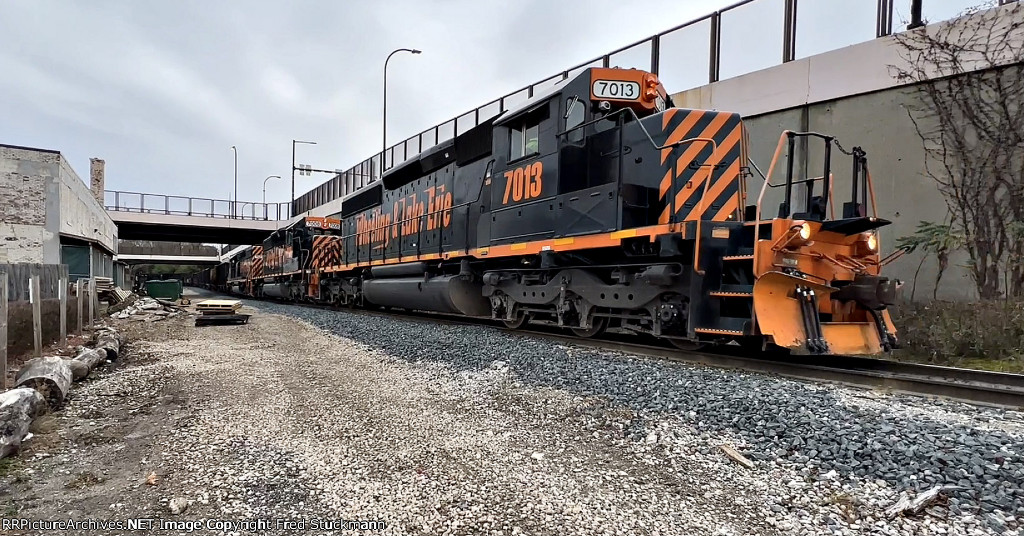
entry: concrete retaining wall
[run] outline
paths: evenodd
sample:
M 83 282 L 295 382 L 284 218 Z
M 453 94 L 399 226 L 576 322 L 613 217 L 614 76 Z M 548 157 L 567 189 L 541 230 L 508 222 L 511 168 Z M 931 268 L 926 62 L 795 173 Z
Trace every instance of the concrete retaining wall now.
M 117 236 L 117 227 L 105 210 L 96 200 L 92 192 L 65 159 L 61 158 L 59 167 L 60 193 L 60 216 L 59 233 L 97 243 L 109 252 L 116 252 Z
M 918 98 L 911 86 L 815 104 L 746 119 L 750 135 L 751 157 L 766 173 L 781 132 L 786 129 L 834 134 L 848 151 L 857 144 L 866 151 L 874 184 L 879 216 L 894 223 L 881 229 L 880 236 L 884 254 L 892 251 L 898 238 L 912 234 L 920 221 L 944 222 L 948 212 L 944 199 L 931 178 L 924 174 L 925 149 L 905 109 L 906 101 Z M 966 254 L 958 253 L 952 257 L 938 294 L 939 299 L 976 299 L 976 293 L 968 272 L 960 266 L 966 262 Z M 836 212 L 841 214 L 842 203 L 849 200 L 851 193 L 850 179 L 852 162 L 848 156 L 834 150 L 832 160 L 836 183 L 833 192 Z M 807 151 L 798 150 L 795 166 L 797 177 L 820 176 L 823 169 L 822 144 L 812 142 Z M 888 274 L 911 283 L 923 253 L 915 253 L 901 258 L 888 267 Z M 938 266 L 934 259 L 927 259 L 919 274 L 916 298 L 929 298 Z M 782 197 L 782 188 L 768 190 L 762 207 L 766 214 L 775 216 Z M 748 180 L 748 203 L 755 203 L 763 182 L 759 177 Z M 783 181 L 786 161 L 780 157 L 772 183 Z M 802 190 L 795 188 L 794 201 L 803 201 Z M 908 285 L 905 296 L 910 297 Z

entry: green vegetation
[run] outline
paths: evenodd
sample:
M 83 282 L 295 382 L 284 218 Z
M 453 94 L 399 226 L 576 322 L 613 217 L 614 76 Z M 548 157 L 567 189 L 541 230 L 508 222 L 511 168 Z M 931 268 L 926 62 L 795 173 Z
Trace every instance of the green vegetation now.
M 897 327 L 902 348 L 894 353 L 897 359 L 933 364 L 1009 372 L 1024 372 L 1024 301 L 996 300 L 974 303 L 935 301 L 928 303 L 906 303 L 893 307 L 892 314 Z
M 949 256 L 951 252 L 960 249 L 964 244 L 964 234 L 955 231 L 951 225 L 920 221 L 915 232 L 911 235 L 899 238 L 896 245 L 898 249 L 902 249 L 911 254 L 919 249 L 924 253 L 915 272 L 909 297 L 910 301 L 914 301 L 916 295 L 918 275 L 923 265 L 930 255 L 934 255 L 938 264 L 938 268 L 932 292 L 932 300 L 936 299 L 941 279 L 949 264 Z

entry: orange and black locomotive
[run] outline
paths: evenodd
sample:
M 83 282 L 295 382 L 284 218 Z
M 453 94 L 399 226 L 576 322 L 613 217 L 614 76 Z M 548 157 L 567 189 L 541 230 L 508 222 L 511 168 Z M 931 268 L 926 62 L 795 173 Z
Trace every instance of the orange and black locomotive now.
M 831 164 L 834 138 L 816 133 L 784 132 L 766 174 L 749 161 L 744 120 L 735 113 L 675 108 L 656 75 L 637 70 L 590 68 L 507 111 L 388 170 L 383 177 L 343 199 L 341 212 L 326 218 L 307 218 L 279 231 L 262 245 L 262 272 L 246 271 L 249 283 L 235 287 L 254 294 L 341 304 L 390 307 L 497 319 L 514 328 L 533 323 L 562 326 L 585 338 L 611 328 L 669 339 L 679 345 L 734 342 L 759 348 L 771 346 L 812 354 L 872 354 L 893 347 L 897 333 L 885 308 L 894 301 L 899 284 L 882 276 L 877 229 L 889 223 L 875 214 L 866 156 L 859 148 L 852 150 L 852 174 L 845 176 L 853 195 L 838 208 L 834 203 L 836 179 Z M 801 138 L 822 142 L 824 167 L 821 177 L 793 177 L 794 147 Z

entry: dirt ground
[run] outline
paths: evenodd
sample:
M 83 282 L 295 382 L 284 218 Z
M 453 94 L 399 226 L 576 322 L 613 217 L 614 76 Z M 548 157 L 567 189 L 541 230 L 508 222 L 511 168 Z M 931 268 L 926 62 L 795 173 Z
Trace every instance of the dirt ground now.
M 148 460 L 158 457 L 163 440 L 172 432 L 183 411 L 179 386 L 156 375 L 149 386 L 138 381 L 120 383 L 113 389 L 106 388 L 109 380 L 124 375 L 125 371 L 158 366 L 155 357 L 134 350 L 130 342 L 124 351 L 126 357 L 97 371 L 87 380 L 73 389 L 63 410 L 37 419 L 31 429 L 32 437 L 24 443 L 20 456 L 0 460 L 0 509 L 4 518 L 47 519 L 114 518 L 112 506 L 118 503 L 133 504 L 136 513 L 144 517 L 159 514 L 160 489 L 143 484 L 150 471 Z M 173 339 L 182 336 L 189 320 L 176 318 L 172 321 L 145 324 L 125 322 L 116 326 L 124 330 L 129 341 L 145 338 Z M 22 531 L 0 529 L 0 534 L 53 533 L 48 531 Z M 47 356 L 59 354 L 55 348 L 48 348 Z M 78 338 L 68 342 L 81 344 L 86 339 Z

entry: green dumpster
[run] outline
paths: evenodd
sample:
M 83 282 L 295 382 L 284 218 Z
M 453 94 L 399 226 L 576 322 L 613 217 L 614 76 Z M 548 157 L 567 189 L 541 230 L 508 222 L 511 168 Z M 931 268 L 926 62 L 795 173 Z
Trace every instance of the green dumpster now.
M 181 280 L 175 279 L 167 280 L 154 280 L 146 281 L 145 286 L 147 294 L 151 297 L 161 299 L 172 300 L 176 300 L 181 297 L 183 288 Z

